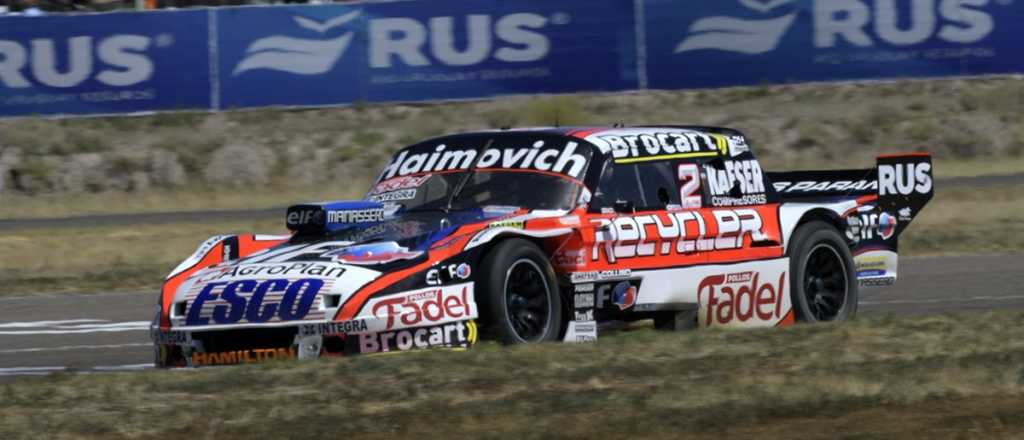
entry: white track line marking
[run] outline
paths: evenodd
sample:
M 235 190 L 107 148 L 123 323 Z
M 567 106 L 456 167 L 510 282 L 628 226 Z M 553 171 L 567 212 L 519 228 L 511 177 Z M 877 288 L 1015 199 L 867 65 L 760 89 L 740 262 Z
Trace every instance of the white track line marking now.
M 114 322 L 99 324 L 87 324 L 65 325 L 54 325 L 55 328 L 60 329 L 70 329 L 93 328 L 114 328 L 128 326 L 134 327 L 141 325 L 150 325 L 150 321 L 129 321 L 125 322 Z
M 16 349 L 12 349 L 0 350 L 0 354 L 26 353 L 33 352 L 67 351 L 76 350 L 85 350 L 106 349 L 132 347 L 152 347 L 153 343 L 128 343 L 124 344 L 92 345 L 59 346 L 57 347 L 39 347 Z
M 54 373 L 68 371 L 68 367 L 62 366 L 48 366 L 46 367 L 22 367 L 0 368 L 0 377 L 5 376 L 42 376 L 49 375 Z M 83 371 L 71 370 L 70 373 L 77 374 L 92 374 L 106 372 L 137 371 L 141 371 L 154 368 L 153 363 L 146 363 L 144 364 L 133 364 L 106 366 L 94 366 L 88 371 Z
M 16 322 L 0 323 L 0 328 L 22 328 L 45 327 L 67 324 L 90 323 L 104 323 L 110 321 L 94 319 L 74 319 L 72 320 L 42 321 L 22 322 Z
M 149 369 L 155 366 L 151 363 L 144 364 L 130 364 L 126 365 L 106 366 L 96 366 L 92 367 L 92 370 L 99 371 L 132 371 Z
M 957 303 L 983 301 L 1003 301 L 1024 300 L 1024 295 L 1013 295 L 1009 296 L 978 296 L 962 298 L 929 299 L 911 300 L 897 300 L 875 301 L 861 301 L 859 305 L 886 305 L 909 304 L 925 304 L 948 303 Z
M 37 326 L 38 329 L 27 329 L 23 324 L 30 324 L 28 323 L 18 323 L 23 330 L 6 330 L 0 331 L 0 335 L 48 335 L 77 334 L 103 332 L 146 331 L 148 331 L 150 322 L 148 321 L 132 321 L 128 322 L 102 323 L 86 324 Z M 43 322 L 53 322 L 51 321 L 40 321 Z
M 0 368 L 0 376 L 29 375 L 46 375 L 65 370 L 68 367 L 61 366 L 57 367 L 22 367 Z

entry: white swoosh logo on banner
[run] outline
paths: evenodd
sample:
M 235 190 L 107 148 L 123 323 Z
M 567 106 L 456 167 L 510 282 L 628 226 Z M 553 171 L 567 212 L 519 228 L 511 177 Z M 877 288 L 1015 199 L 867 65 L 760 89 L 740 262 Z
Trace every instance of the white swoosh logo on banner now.
M 301 27 L 315 31 L 319 33 L 324 33 L 331 29 L 342 25 L 354 19 L 359 15 L 361 11 L 355 11 L 341 16 L 340 16 L 322 23 L 300 16 L 294 16 L 293 20 Z
M 350 32 L 336 39 L 324 41 L 316 40 L 310 40 L 279 36 L 263 38 L 254 42 L 247 50 L 248 56 L 233 70 L 232 77 L 249 70 L 260 69 L 269 69 L 304 75 L 319 75 L 331 70 L 347 48 L 354 35 Z
M 766 13 L 775 8 L 782 5 L 793 2 L 795 0 L 767 0 L 769 1 L 761 0 L 739 0 L 740 3 L 748 8 L 764 13 Z
M 796 19 L 797 12 L 774 19 L 764 20 L 746 20 L 722 16 L 710 17 L 698 20 L 689 29 L 691 35 L 678 45 L 673 52 L 678 53 L 695 50 L 710 49 L 737 52 L 747 54 L 759 54 L 771 51 L 777 47 L 780 40 Z

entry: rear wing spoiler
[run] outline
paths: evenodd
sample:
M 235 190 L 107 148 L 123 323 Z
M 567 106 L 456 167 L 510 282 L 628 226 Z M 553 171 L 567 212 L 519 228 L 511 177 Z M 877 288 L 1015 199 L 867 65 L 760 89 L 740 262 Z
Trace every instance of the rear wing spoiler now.
M 836 198 L 873 195 L 885 196 L 924 197 L 926 202 L 930 199 L 933 193 L 932 160 L 928 153 L 907 153 L 878 156 L 875 169 L 860 169 L 771 172 L 764 173 L 773 188 L 783 200 L 810 198 Z
M 773 187 L 782 199 L 858 196 L 875 194 L 877 190 L 877 168 L 872 169 L 850 169 L 842 170 L 767 172 L 766 176 Z
M 790 171 L 778 173 L 764 173 L 782 202 L 800 202 L 810 199 L 845 199 L 851 197 L 878 195 L 878 205 L 881 210 L 896 213 L 900 213 L 900 217 L 908 220 L 914 216 L 931 201 L 935 188 L 935 180 L 932 173 L 932 156 L 925 152 L 912 152 L 899 155 L 879 156 L 876 168 L 861 170 L 807 171 Z M 906 227 L 907 220 L 900 228 Z
M 878 156 L 875 169 L 774 172 L 764 173 L 782 201 L 810 201 L 806 199 L 837 199 L 854 197 L 877 196 L 878 211 L 892 213 L 900 218 L 897 234 L 902 231 L 933 196 L 934 188 L 933 168 L 930 154 L 925 153 L 907 153 Z
M 879 156 L 875 169 L 765 173 L 781 202 L 838 204 L 846 209 L 841 215 L 842 227 L 854 255 L 857 277 L 861 285 L 890 285 L 896 280 L 898 265 L 898 238 L 933 196 L 934 188 L 933 168 L 930 155 L 922 153 L 912 153 Z

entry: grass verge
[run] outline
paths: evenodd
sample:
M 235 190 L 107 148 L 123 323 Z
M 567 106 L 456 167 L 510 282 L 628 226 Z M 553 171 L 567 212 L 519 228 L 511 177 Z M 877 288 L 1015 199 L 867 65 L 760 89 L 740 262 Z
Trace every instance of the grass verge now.
M 214 235 L 229 233 L 257 232 L 264 233 L 286 233 L 282 219 L 242 222 L 219 222 L 123 227 L 34 229 L 0 234 L 0 272 L 0 296 L 15 294 L 144 290 L 156 292 L 165 276 L 179 263 L 192 253 L 203 240 Z
M 710 331 L 670 334 L 643 329 L 604 336 L 595 344 L 500 347 L 488 344 L 463 353 L 438 351 L 297 363 L 285 362 L 175 373 L 159 371 L 17 379 L 0 386 L 0 437 L 9 438 L 250 438 L 268 435 L 286 438 L 354 437 L 359 438 L 760 438 L 868 438 L 1019 438 L 1024 432 L 1024 312 L 956 313 L 908 319 L 878 318 L 837 324 L 745 331 Z
M 6 194 L 0 197 L 0 219 L 62 218 L 79 216 L 214 210 L 233 210 L 283 207 L 299 203 L 333 200 L 361 199 L 371 184 L 367 181 L 356 181 L 343 184 L 305 187 L 290 187 L 286 186 L 239 190 L 203 187 L 172 189 L 158 189 L 135 193 L 115 192 L 68 194 L 64 193 L 54 193 L 34 195 L 16 194 Z

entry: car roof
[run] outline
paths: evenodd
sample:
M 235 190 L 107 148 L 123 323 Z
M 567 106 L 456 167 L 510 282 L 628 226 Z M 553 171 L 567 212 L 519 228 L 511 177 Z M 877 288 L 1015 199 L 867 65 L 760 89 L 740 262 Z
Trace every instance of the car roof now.
M 746 137 L 743 133 L 738 130 L 726 127 L 698 125 L 667 125 L 613 126 L 579 126 L 557 127 L 529 127 L 507 128 L 451 133 L 435 137 L 426 141 L 456 136 L 473 136 L 477 135 L 490 136 L 497 134 L 528 134 L 559 135 L 571 137 L 587 141 L 587 137 L 621 133 L 629 133 L 635 135 L 649 134 L 654 135 L 660 132 L 669 131 L 689 131 L 711 135 L 735 136 Z M 610 150 L 599 148 L 601 154 L 610 155 Z

